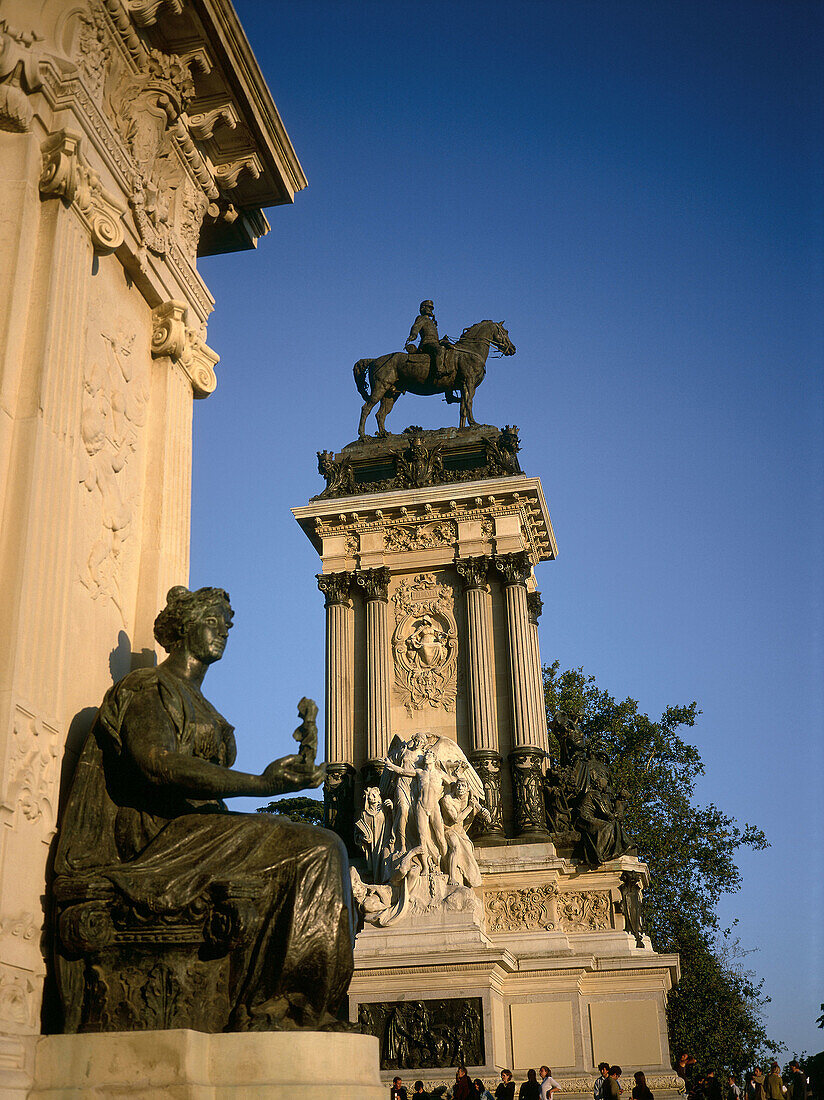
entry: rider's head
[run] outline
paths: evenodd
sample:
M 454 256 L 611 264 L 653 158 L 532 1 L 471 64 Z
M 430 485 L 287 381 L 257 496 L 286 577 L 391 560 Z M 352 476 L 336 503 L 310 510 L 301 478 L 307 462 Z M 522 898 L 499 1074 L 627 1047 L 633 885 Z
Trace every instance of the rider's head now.
M 429 300 L 425 300 L 420 303 L 419 309 L 422 314 L 430 314 L 434 312 L 434 305 L 433 301 Z

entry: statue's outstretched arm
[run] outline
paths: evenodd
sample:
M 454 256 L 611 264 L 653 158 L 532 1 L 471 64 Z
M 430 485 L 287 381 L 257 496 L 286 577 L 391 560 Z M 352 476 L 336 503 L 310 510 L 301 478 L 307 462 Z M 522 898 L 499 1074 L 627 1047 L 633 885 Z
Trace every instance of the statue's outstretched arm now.
M 121 728 L 124 752 L 145 779 L 157 787 L 173 786 L 194 798 L 222 798 L 246 795 L 272 795 L 319 785 L 323 777 L 323 769 L 304 769 L 298 757 L 286 757 L 269 765 L 262 775 L 242 772 L 181 753 L 177 750 L 175 732 L 172 722 L 161 701 L 159 694 L 153 691 L 144 691 L 135 695 L 130 703 Z

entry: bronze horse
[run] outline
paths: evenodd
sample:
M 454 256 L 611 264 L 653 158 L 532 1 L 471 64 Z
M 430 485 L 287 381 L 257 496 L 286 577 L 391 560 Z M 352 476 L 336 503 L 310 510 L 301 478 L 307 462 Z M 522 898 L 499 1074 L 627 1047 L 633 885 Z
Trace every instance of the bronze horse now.
M 424 396 L 445 393 L 448 401 L 460 401 L 460 427 L 477 426 L 471 410 L 475 391 L 485 377 L 486 361 L 492 345 L 505 357 L 517 352 L 502 322 L 483 320 L 467 328 L 453 347 L 446 349 L 442 376 L 435 382 L 432 377 L 432 365 L 428 353 L 408 354 L 404 351 L 391 353 L 375 359 L 361 359 L 354 365 L 353 372 L 358 391 L 364 399 L 358 431 L 359 438 L 366 439 L 366 421 L 371 410 L 379 404 L 376 419 L 379 437 L 387 434 L 384 423 L 397 398 L 406 392 Z M 459 399 L 453 392 L 460 391 Z

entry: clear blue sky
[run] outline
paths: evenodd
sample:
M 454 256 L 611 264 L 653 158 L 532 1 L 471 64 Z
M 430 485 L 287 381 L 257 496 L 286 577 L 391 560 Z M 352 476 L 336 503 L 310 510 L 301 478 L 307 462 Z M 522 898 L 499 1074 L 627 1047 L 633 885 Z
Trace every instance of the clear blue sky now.
M 232 595 L 237 624 L 225 660 L 210 673 L 209 694 L 238 729 L 241 767 L 257 768 L 289 749 L 300 696 L 323 697 L 324 612 L 314 577 L 319 560 L 288 511 L 322 489 L 314 454 L 354 439 L 360 405 L 350 369 L 357 359 L 401 348 L 421 298 L 433 297 L 441 330 L 453 335 L 485 316 L 505 320 L 519 353 L 491 364 L 474 406 L 480 422 L 520 425 L 524 471 L 542 478 L 558 540 L 559 559 L 539 567 L 542 657 L 585 669 L 616 696 L 632 695 L 654 717 L 668 704 L 697 700 L 704 713 L 691 735 L 707 763 L 699 797 L 765 829 L 773 847 L 742 858 L 743 889 L 722 903 L 770 997 L 768 1031 L 792 1050 L 819 1051 L 824 1040 L 814 1021 L 824 994 L 824 711 L 822 673 L 824 606 L 822 151 L 823 5 L 808 0 L 545 2 L 241 2 L 237 9 L 310 182 L 292 206 L 269 211 L 273 229 L 256 252 L 209 259 L 201 267 L 218 303 L 208 341 L 221 355 L 218 391 L 196 407 L 191 583 L 225 585 Z M 456 423 L 456 407 L 408 396 L 398 401 L 388 425 Z

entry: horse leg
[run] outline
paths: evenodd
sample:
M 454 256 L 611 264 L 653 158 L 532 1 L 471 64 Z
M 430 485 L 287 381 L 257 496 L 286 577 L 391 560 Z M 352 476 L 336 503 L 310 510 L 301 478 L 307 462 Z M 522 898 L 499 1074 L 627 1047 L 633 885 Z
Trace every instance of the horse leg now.
M 396 400 L 398 395 L 389 391 L 382 397 L 378 411 L 376 414 L 376 418 L 378 429 L 378 435 L 381 437 L 388 435 L 385 428 L 385 418 L 391 410 Z
M 465 379 L 462 388 L 461 421 L 461 427 L 465 426 L 463 422 L 465 417 L 468 426 L 478 426 L 473 414 L 473 404 L 475 389 L 475 384 Z
M 365 402 L 362 410 L 359 428 L 359 438 L 366 439 L 367 437 L 365 430 L 366 421 L 370 412 L 375 406 L 384 401 L 387 390 L 391 384 L 384 380 L 374 379 L 371 393 L 369 399 Z M 378 435 L 386 435 L 379 421 L 379 430 Z

